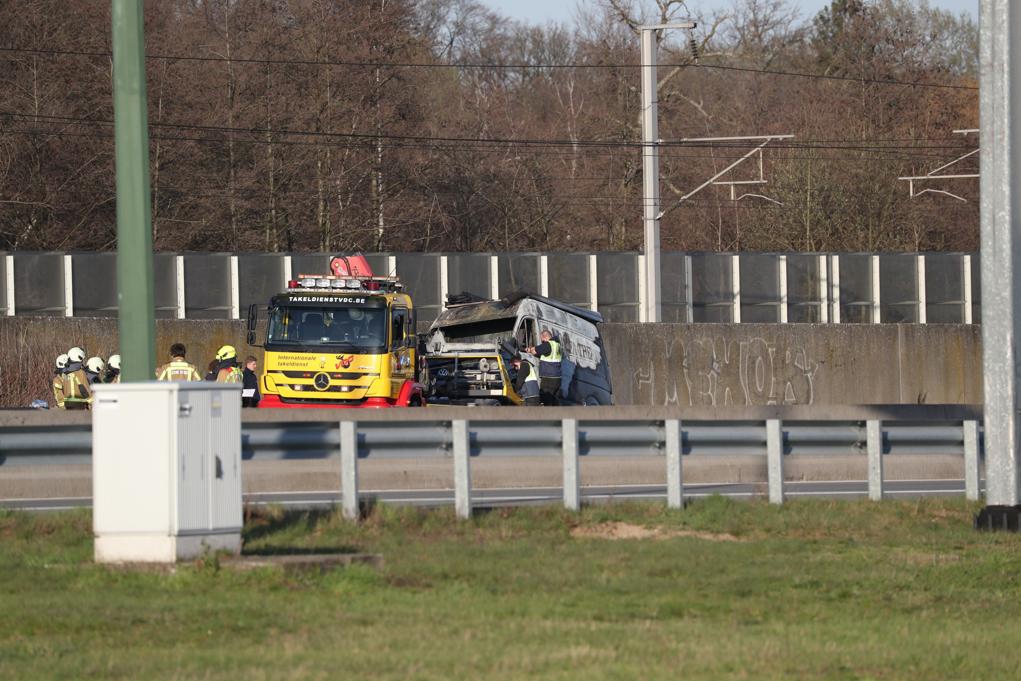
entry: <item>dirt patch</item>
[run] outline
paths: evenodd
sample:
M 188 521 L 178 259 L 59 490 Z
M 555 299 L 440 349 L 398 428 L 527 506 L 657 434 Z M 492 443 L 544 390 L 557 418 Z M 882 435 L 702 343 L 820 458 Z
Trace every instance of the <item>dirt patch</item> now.
M 622 540 L 633 539 L 649 539 L 662 540 L 681 537 L 691 537 L 709 541 L 726 542 L 742 541 L 742 539 L 728 533 L 716 533 L 688 530 L 680 530 L 660 528 L 650 528 L 623 522 L 610 522 L 597 525 L 576 527 L 571 530 L 572 538 L 587 539 Z
M 911 565 L 921 566 L 949 564 L 958 562 L 962 560 L 962 556 L 957 554 L 917 552 L 906 551 L 898 552 L 898 558 Z

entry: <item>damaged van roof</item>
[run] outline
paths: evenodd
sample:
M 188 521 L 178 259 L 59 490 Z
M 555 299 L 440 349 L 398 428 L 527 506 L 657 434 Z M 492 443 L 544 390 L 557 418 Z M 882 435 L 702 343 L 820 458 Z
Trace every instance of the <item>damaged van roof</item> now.
M 530 299 L 550 306 L 594 323 L 601 323 L 603 319 L 600 313 L 565 303 L 542 296 L 517 292 L 497 300 L 489 300 L 456 305 L 445 309 L 433 323 L 432 328 L 439 328 L 483 321 L 517 317 L 520 305 L 523 300 Z

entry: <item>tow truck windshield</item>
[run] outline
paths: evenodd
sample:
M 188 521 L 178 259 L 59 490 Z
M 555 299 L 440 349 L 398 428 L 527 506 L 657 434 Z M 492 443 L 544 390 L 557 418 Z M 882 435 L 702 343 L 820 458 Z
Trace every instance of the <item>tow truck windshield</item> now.
M 348 352 L 362 354 L 376 354 L 385 352 L 387 345 L 387 307 L 372 307 L 362 306 L 340 307 L 331 305 L 327 307 L 293 306 L 275 306 L 270 313 L 267 342 L 267 350 L 309 350 L 313 348 L 321 348 L 327 351 Z

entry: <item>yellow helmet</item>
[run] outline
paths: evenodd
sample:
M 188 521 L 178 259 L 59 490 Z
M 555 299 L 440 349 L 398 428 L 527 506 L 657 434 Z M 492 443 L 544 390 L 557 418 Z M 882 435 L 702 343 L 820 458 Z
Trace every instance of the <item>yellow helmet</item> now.
M 236 349 L 230 345 L 223 345 L 217 352 L 215 357 L 217 361 L 222 361 L 235 358 L 237 357 Z

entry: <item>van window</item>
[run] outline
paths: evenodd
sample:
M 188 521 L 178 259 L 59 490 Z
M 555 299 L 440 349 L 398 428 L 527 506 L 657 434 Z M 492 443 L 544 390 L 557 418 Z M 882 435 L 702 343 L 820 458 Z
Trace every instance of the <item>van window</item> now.
M 536 324 L 534 319 L 530 317 L 525 317 L 520 320 L 515 336 L 520 348 L 525 348 L 534 346 L 538 344 L 538 335 L 536 332 Z

